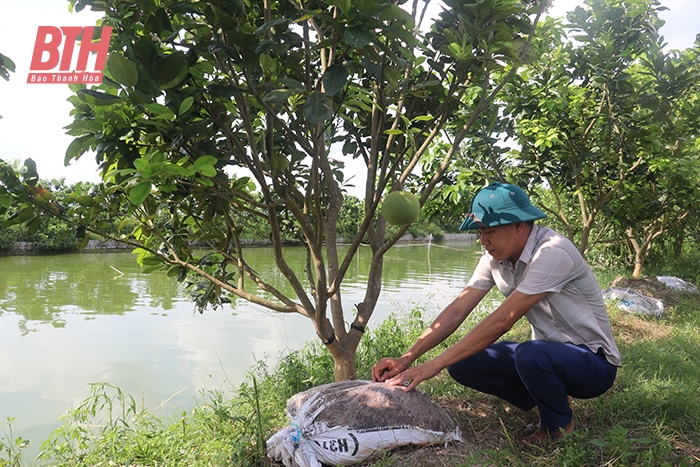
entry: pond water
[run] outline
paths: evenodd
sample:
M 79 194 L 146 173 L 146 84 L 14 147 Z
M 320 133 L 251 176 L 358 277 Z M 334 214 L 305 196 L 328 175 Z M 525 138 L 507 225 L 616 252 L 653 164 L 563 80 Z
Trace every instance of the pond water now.
M 201 390 L 240 384 L 255 361 L 264 360 L 272 365 L 281 354 L 298 349 L 316 336 L 308 320 L 298 315 L 278 315 L 238 299 L 219 312 L 196 313 L 181 285 L 161 273 L 143 274 L 130 253 L 81 253 L 0 257 L 0 422 L 13 416 L 13 434 L 31 441 L 22 458 L 32 462 L 41 444 L 60 423 L 60 415 L 77 406 L 89 395 L 89 383 L 105 382 L 118 386 L 151 411 L 165 415 L 193 407 Z M 465 286 L 481 251 L 474 242 L 447 242 L 442 244 L 400 244 L 390 250 L 384 264 L 383 291 L 370 325 L 375 326 L 392 312 L 407 312 L 417 305 L 435 315 Z M 370 249 L 363 249 L 343 283 L 343 301 L 347 312 L 362 299 L 370 260 Z M 263 276 L 275 269 L 270 248 L 256 248 L 248 263 Z M 289 248 L 290 264 L 299 271 L 303 270 L 304 253 L 302 248 Z

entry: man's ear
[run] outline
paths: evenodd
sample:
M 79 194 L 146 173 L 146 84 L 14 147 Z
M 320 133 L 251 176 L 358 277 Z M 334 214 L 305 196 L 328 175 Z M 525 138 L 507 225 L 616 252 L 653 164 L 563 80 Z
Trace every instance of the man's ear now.
M 519 234 L 524 232 L 527 230 L 528 224 L 525 222 L 519 222 L 515 224 L 516 229 L 516 233 Z

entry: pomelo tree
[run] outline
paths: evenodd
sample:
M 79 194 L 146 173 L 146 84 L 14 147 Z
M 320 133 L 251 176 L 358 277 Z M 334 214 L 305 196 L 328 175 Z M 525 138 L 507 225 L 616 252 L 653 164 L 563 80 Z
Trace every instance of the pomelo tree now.
M 493 127 L 516 142 L 509 148 L 484 133 L 481 139 L 473 138 L 464 155 L 466 175 L 474 179 L 474 169 L 480 167 L 493 174 L 510 171 L 509 178 L 540 187 L 549 201 L 540 204 L 560 231 L 576 243 L 583 255 L 597 247 L 620 252 L 636 277 L 640 276 L 651 246 L 664 234 L 686 223 L 700 199 L 700 67 L 698 47 L 680 51 L 666 51 L 658 31 L 663 23 L 659 16 L 664 7 L 656 0 L 592 0 L 568 13 L 566 23 L 560 24 L 549 18 L 540 25 L 534 46 L 543 52 L 537 61 L 525 67 L 507 86 L 500 119 L 494 120 Z
M 479 117 L 521 63 L 544 5 L 513 0 L 448 0 L 428 27 L 424 23 L 433 4 L 416 0 L 412 4 L 379 0 L 70 0 L 71 8 L 105 11 L 101 24 L 114 27 L 103 84 L 96 86 L 73 86 L 73 121 L 66 129 L 75 139 L 65 153 L 66 164 L 80 157 L 95 157 L 103 178 L 101 189 L 77 194 L 73 203 L 64 206 L 25 204 L 26 219 L 51 210 L 79 224 L 78 232 L 85 243 L 90 233 L 101 234 L 114 216 L 128 216 L 132 223 L 117 238 L 138 248 L 138 260 L 149 270 L 164 270 L 175 280 L 189 282 L 198 308 L 223 306 L 232 295 L 280 313 L 297 313 L 307 318 L 333 357 L 337 381 L 356 377 L 354 354 L 380 296 L 383 256 L 409 228 L 404 224 L 388 235 L 386 221 L 379 208 L 390 191 L 412 190 L 423 205 Z M 364 215 L 357 234 L 340 253 L 337 242 L 337 221 L 349 180 L 343 165 L 360 164 L 364 177 Z M 271 227 L 271 241 L 278 277 L 261 277 L 247 262 L 242 219 L 249 215 L 264 219 Z M 364 299 L 350 310 L 342 300 L 342 280 L 363 241 L 373 252 Z M 294 235 L 308 252 L 305 270 L 294 270 L 285 258 L 283 236 Z M 416 183 L 416 168 L 438 142 L 444 152 L 427 182 Z

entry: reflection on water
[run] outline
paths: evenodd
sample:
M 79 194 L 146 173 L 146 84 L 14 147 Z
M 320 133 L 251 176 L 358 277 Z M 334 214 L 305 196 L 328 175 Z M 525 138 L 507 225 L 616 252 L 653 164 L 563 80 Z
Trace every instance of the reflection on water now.
M 191 408 L 200 389 L 240 383 L 256 360 L 277 358 L 282 352 L 297 349 L 314 337 L 313 328 L 302 316 L 275 314 L 236 299 L 230 307 L 218 312 L 196 313 L 179 284 L 162 274 L 143 275 L 131 254 L 120 253 L 82 253 L 47 256 L 0 256 L 0 421 L 14 416 L 13 433 L 31 441 L 30 456 L 36 456 L 40 444 L 59 423 L 59 417 L 67 410 L 76 407 L 89 393 L 88 383 L 102 381 L 117 385 L 151 410 L 167 402 L 161 409 L 164 413 Z M 371 325 L 379 322 L 392 312 L 407 311 L 417 305 L 436 314 L 462 289 L 478 259 L 478 250 L 474 244 L 447 243 L 443 245 L 397 246 L 388 253 L 383 276 L 383 292 Z M 370 252 L 367 248 L 357 257 L 343 284 L 343 301 L 348 312 L 362 300 L 370 261 Z M 276 270 L 270 248 L 258 248 L 248 260 L 250 265 L 265 278 L 272 272 L 278 276 L 277 287 L 285 288 Z M 303 249 L 289 249 L 290 264 L 298 271 L 303 271 L 305 259 Z
M 160 277 L 142 275 L 132 255 L 123 253 L 79 253 L 62 255 L 40 256 L 22 256 L 0 257 L 0 311 L 16 313 L 25 319 L 19 324 L 25 333 L 34 330 L 30 322 L 49 323 L 56 327 L 63 327 L 66 315 L 72 313 L 104 315 L 121 315 L 133 311 L 141 303 L 148 300 L 149 306 L 166 310 L 172 310 L 179 295 L 177 282 Z

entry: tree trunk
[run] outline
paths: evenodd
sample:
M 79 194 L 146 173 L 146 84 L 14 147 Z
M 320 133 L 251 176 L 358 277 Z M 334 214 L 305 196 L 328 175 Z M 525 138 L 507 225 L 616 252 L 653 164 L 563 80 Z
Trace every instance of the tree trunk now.
M 674 238 L 674 251 L 675 257 L 680 257 L 682 253 L 684 242 L 684 229 L 680 229 L 675 232 Z
M 637 279 L 642 277 L 644 275 L 642 275 L 644 264 L 644 259 L 640 257 L 640 253 L 637 253 L 635 257 L 635 264 L 633 272 L 633 278 Z
M 580 253 L 585 257 L 590 237 L 591 229 L 595 213 L 589 213 L 586 204 L 585 199 L 581 191 L 578 189 L 578 195 L 579 207 L 581 216 L 582 226 L 580 241 L 578 247 Z M 572 242 L 575 240 L 571 237 Z
M 584 222 L 583 227 L 581 231 L 581 235 L 578 249 L 581 254 L 585 257 L 585 253 L 586 253 L 590 237 L 591 226 L 588 222 Z
M 357 345 L 347 348 L 338 343 L 338 345 L 331 345 L 329 349 L 334 361 L 334 376 L 336 382 L 356 379 L 357 375 L 355 360 Z
M 633 278 L 641 278 L 645 261 L 647 257 L 652 241 L 663 232 L 663 230 L 660 223 L 655 223 L 647 229 L 643 229 L 643 237 L 641 243 L 634 237 L 634 230 L 631 226 L 626 231 L 629 242 L 633 248 L 635 253 L 634 261 Z

